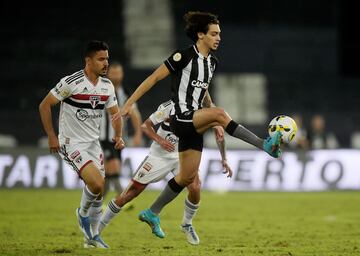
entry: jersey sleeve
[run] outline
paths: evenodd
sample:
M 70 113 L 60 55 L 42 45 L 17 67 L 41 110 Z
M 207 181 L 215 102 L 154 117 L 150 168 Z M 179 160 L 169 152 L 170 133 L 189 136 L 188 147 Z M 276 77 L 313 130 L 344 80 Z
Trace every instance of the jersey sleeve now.
M 110 92 L 109 97 L 106 102 L 105 104 L 105 108 L 110 108 L 118 104 L 117 99 L 115 92 L 114 86 L 111 83 L 111 86 L 109 86 L 110 90 L 109 90 Z
M 181 50 L 177 50 L 179 51 L 176 51 L 169 57 L 164 61 L 164 63 L 168 69 L 169 69 L 170 73 L 174 73 L 178 71 L 183 69 L 187 64 L 188 63 L 188 59 L 186 55 L 186 52 Z
M 155 112 L 151 114 L 149 118 L 152 122 L 155 126 L 156 125 L 164 121 L 170 117 L 170 113 L 172 108 L 173 108 L 173 103 L 172 101 L 168 101 L 161 104 Z
M 62 78 L 58 84 L 53 88 L 49 91 L 59 100 L 62 101 L 72 95 L 74 89 L 73 89 L 74 87 L 69 84 L 65 81 L 65 78 Z

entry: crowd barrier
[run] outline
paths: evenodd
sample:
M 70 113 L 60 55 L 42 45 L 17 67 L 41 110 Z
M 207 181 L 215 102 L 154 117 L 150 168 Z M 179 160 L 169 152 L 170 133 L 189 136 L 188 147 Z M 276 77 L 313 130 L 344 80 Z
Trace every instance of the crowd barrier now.
M 360 189 L 360 150 L 343 149 L 337 150 L 318 150 L 298 153 L 294 152 L 285 152 L 279 160 L 272 158 L 262 151 L 254 150 L 227 150 L 228 162 L 234 173 L 232 178 L 228 178 L 222 172 L 219 150 L 211 149 L 204 149 L 200 169 L 200 174 L 203 189 L 217 191 L 316 191 L 336 189 L 341 190 L 355 190 Z M 49 154 L 47 150 L 35 148 L 24 147 L 15 149 L 0 149 L 0 188 L 10 189 L 15 187 L 32 188 L 57 188 L 74 189 L 82 187 L 83 183 L 74 171 L 56 155 Z M 123 152 L 122 173 L 120 177 L 121 183 L 126 186 L 140 163 L 148 153 L 148 148 L 125 148 Z M 149 186 L 150 189 L 160 189 L 164 187 L 166 179 Z

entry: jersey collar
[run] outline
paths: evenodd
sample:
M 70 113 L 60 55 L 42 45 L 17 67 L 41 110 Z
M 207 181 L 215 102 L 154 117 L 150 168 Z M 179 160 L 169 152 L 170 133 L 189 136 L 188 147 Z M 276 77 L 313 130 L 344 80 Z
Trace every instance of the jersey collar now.
M 211 56 L 211 52 L 209 52 L 209 54 L 207 58 L 202 55 L 199 51 L 195 43 L 193 46 L 193 47 L 195 51 L 199 56 L 200 58 L 205 59 L 209 59 Z

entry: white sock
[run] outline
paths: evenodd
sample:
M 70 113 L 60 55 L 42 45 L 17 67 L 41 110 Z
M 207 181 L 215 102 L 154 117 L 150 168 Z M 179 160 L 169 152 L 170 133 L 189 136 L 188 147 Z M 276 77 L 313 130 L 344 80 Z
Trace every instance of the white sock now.
M 117 206 L 115 203 L 115 199 L 112 199 L 109 203 L 105 211 L 101 217 L 98 229 L 98 233 L 100 234 L 103 230 L 116 215 L 121 211 L 121 207 Z
M 103 198 L 99 199 L 98 199 L 93 202 L 89 210 L 90 223 L 92 231 L 92 232 L 94 236 L 98 234 L 98 229 L 99 223 L 102 213 L 102 208 Z
M 187 197 L 185 200 L 185 204 L 184 211 L 183 220 L 182 224 L 184 225 L 188 224 L 192 224 L 192 221 L 199 207 L 199 204 L 201 203 L 195 204 L 191 203 L 188 199 Z
M 86 217 L 88 216 L 88 211 L 91 205 L 99 195 L 100 194 L 95 194 L 90 191 L 87 186 L 84 186 L 82 195 L 80 205 L 80 210 L 79 212 L 81 216 Z

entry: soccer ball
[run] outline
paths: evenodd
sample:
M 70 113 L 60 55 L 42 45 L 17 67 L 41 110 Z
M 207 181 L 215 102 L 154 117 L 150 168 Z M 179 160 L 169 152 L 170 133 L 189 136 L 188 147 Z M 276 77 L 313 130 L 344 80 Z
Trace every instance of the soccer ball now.
M 296 135 L 297 131 L 297 126 L 295 122 L 291 117 L 284 115 L 279 115 L 272 119 L 268 127 L 268 132 L 271 137 L 274 135 L 276 131 L 280 131 L 282 135 L 282 141 L 285 143 L 289 143 L 293 140 Z

